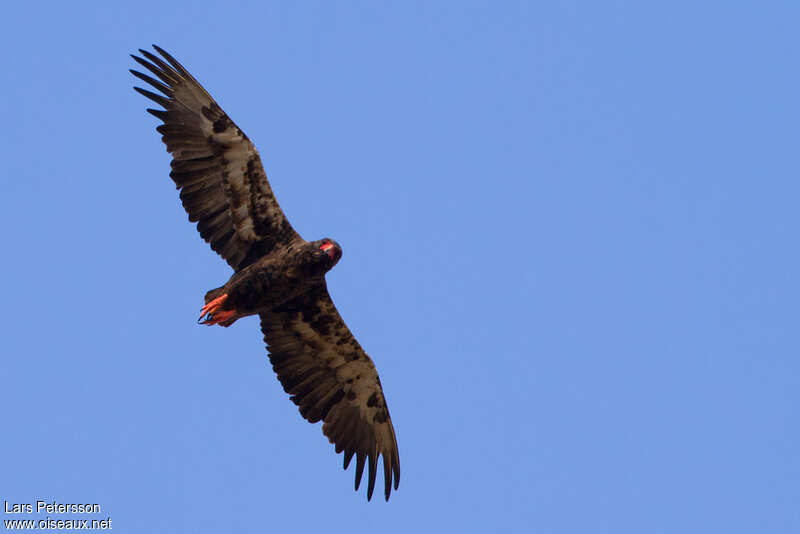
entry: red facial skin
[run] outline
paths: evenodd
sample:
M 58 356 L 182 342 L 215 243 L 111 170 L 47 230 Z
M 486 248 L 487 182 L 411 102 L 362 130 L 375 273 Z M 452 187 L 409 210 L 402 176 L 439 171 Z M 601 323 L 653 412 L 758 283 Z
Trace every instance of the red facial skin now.
M 330 242 L 326 242 L 320 246 L 320 249 L 324 251 L 328 254 L 331 259 L 334 259 L 335 254 L 334 245 Z

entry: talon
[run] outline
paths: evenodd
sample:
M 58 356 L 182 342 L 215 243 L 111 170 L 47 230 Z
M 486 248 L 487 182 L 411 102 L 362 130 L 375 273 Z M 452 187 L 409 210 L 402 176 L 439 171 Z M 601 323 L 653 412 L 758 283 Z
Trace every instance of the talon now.
M 207 303 L 201 310 L 201 314 L 198 320 L 198 324 L 210 325 L 219 324 L 225 327 L 229 326 L 238 318 L 236 310 L 223 310 L 221 309 L 228 297 L 227 293 Z

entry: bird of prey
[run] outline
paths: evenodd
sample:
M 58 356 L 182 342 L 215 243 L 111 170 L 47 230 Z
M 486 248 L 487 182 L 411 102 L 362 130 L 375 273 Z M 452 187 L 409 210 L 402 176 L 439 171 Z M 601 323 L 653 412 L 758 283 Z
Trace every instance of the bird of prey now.
M 290 225 L 273 194 L 256 148 L 194 77 L 168 53 L 153 44 L 160 57 L 144 49 L 132 57 L 153 76 L 131 69 L 132 74 L 162 94 L 137 87 L 133 89 L 164 108 L 146 110 L 164 123 L 156 128 L 172 157 L 170 175 L 179 190 L 181 200 L 191 222 L 196 222 L 200 235 L 235 271 L 226 284 L 207 292 L 199 323 L 227 327 L 242 317 L 258 314 L 272 366 L 281 384 L 304 418 L 313 423 L 323 420 L 322 431 L 335 446 L 336 453 L 344 452 L 344 469 L 356 457 L 355 490 L 359 488 L 364 468 L 368 463 L 368 501 L 374 490 L 379 455 L 383 457 L 385 500 L 399 483 L 399 456 L 395 433 L 375 365 L 349 330 L 334 305 L 326 287 L 325 274 L 341 259 L 342 250 L 337 242 L 329 238 L 307 242 Z

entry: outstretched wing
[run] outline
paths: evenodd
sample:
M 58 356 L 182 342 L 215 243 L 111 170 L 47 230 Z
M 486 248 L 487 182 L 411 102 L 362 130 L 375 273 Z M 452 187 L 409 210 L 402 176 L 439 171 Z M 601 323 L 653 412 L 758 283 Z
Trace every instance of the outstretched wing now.
M 393 476 L 395 490 L 399 483 L 399 455 L 394 431 L 380 381 L 374 364 L 355 339 L 334 306 L 324 282 L 307 294 L 292 300 L 271 311 L 261 313 L 261 324 L 270 355 L 270 361 L 284 389 L 298 406 L 302 416 L 312 423 L 323 420 L 322 431 L 335 446 L 336 453 L 344 452 L 344 468 L 347 469 L 352 458 L 356 456 L 355 490 L 358 490 L 366 461 L 368 460 L 368 483 L 367 498 L 371 499 L 375 483 L 378 456 L 382 454 L 385 488 L 385 499 L 389 500 Z
M 144 50 L 139 50 L 145 59 L 131 55 L 135 60 L 159 79 L 131 69 L 132 74 L 161 92 L 163 96 L 138 87 L 133 89 L 162 106 L 164 110 L 146 109 L 164 122 L 157 129 L 173 158 L 170 175 L 180 190 L 180 197 L 191 222 L 197 222 L 197 228 L 204 240 L 236 270 L 245 267 L 277 246 L 288 243 L 299 237 L 287 220 L 274 197 L 256 148 L 191 74 L 169 54 L 157 46 L 152 45 L 164 59 Z

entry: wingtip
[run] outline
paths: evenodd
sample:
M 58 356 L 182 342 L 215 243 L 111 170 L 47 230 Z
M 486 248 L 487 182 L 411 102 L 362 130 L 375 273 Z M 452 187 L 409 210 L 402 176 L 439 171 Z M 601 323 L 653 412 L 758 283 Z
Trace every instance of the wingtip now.
M 362 478 L 366 460 L 366 453 L 359 450 L 356 455 L 357 459 L 356 469 L 355 476 L 355 490 L 358 491 Z
M 355 453 L 355 449 L 350 448 L 352 449 L 348 449 L 344 451 L 343 466 L 344 470 L 347 470 L 353 457 Z
M 375 488 L 377 460 L 374 454 L 369 454 L 368 480 L 368 490 L 367 488 L 368 501 L 370 500 Z

